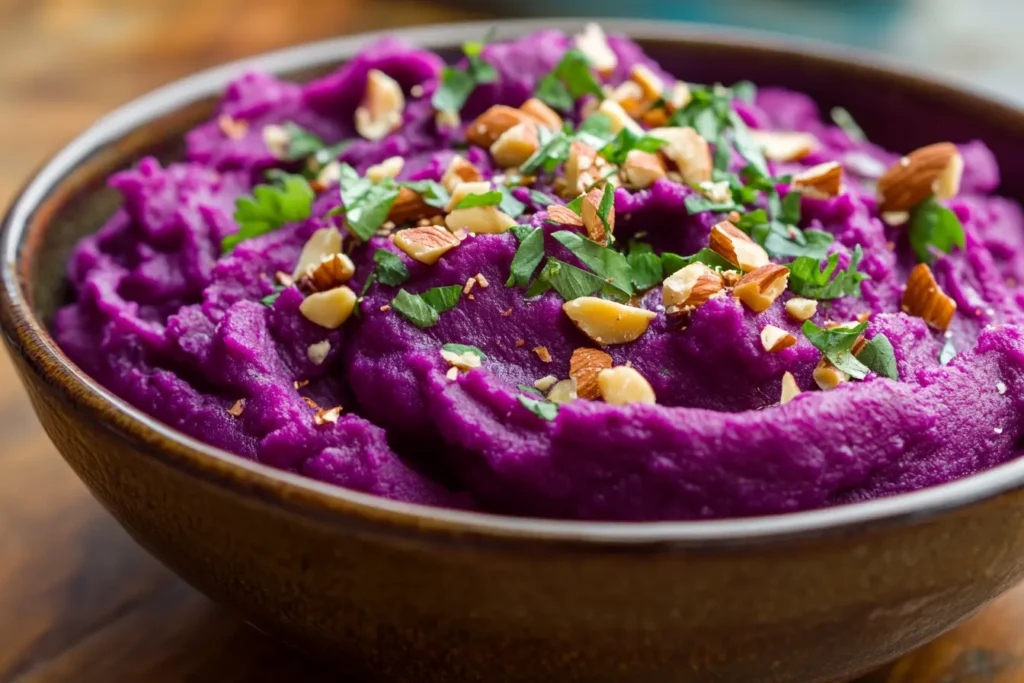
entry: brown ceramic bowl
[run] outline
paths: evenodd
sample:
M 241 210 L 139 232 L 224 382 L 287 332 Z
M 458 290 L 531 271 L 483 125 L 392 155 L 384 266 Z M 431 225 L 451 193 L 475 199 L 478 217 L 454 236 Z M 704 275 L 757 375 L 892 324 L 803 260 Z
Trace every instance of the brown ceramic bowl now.
M 792 681 L 798 683 L 847 680 L 897 657 L 956 624 L 1024 576 L 1024 459 L 934 489 L 840 508 L 766 518 L 704 522 L 625 524 L 545 521 L 433 509 L 373 498 L 261 466 L 177 433 L 128 405 L 85 376 L 59 351 L 45 325 L 65 296 L 63 265 L 73 243 L 102 224 L 119 201 L 103 179 L 149 152 L 169 159 L 180 152 L 181 133 L 209 115 L 216 96 L 241 65 L 230 65 L 178 82 L 116 111 L 69 145 L 34 177 L 6 217 L 2 233 L 3 287 L 0 308 L 4 335 L 40 420 L 69 464 L 135 539 L 188 581 L 284 641 L 333 661 L 355 680 L 460 683 L 464 681 L 562 682 Z M 630 34 L 669 68 L 705 81 L 748 79 L 810 92 L 823 106 L 846 105 L 876 141 L 903 151 L 934 140 L 982 138 L 995 149 L 1004 172 L 1003 193 L 1024 199 L 1024 114 L 1006 105 L 858 55 L 817 47 L 785 45 L 757 36 L 667 24 L 620 22 L 608 28 Z M 303 79 L 324 71 L 355 53 L 369 38 L 357 36 L 263 56 L 250 64 Z M 482 35 L 488 26 L 474 24 L 401 31 L 405 39 L 452 54 L 463 39 Z M 578 21 L 502 23 L 499 34 L 506 38 L 554 25 L 575 30 Z

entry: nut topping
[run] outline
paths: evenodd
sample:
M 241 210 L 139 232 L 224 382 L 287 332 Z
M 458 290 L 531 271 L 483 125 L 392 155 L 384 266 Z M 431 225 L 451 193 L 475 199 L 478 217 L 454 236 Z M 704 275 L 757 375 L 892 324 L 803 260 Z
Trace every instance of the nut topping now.
M 643 64 L 636 64 L 632 69 L 630 77 L 632 81 L 639 85 L 644 99 L 648 101 L 653 102 L 661 98 L 665 89 L 663 81 L 650 68 Z
M 379 70 L 371 69 L 367 75 L 366 89 L 363 102 L 355 111 L 355 127 L 358 133 L 367 140 L 377 141 L 382 139 L 402 125 L 405 99 L 400 85 L 391 77 Z
M 458 184 L 466 182 L 477 182 L 483 179 L 482 174 L 476 166 L 461 156 L 455 154 L 452 158 L 441 180 L 441 184 L 451 193 Z
M 800 132 L 782 131 L 751 130 L 750 134 L 753 141 L 762 148 L 765 158 L 771 161 L 782 162 L 797 161 L 806 157 L 819 148 L 819 143 L 816 137 L 812 134 Z
M 325 258 L 341 252 L 342 238 L 336 227 L 318 229 L 312 234 L 303 247 L 296 265 L 291 277 L 296 280 L 306 275 L 321 264 Z
M 553 403 L 562 404 L 570 402 L 578 398 L 576 386 L 576 380 L 571 379 L 561 380 L 552 386 L 547 396 L 548 400 Z
M 617 57 L 608 44 L 607 39 L 600 25 L 596 23 L 589 23 L 585 27 L 583 32 L 575 36 L 575 46 L 582 52 L 593 67 L 600 73 L 607 76 L 615 69 L 618 63 Z
M 956 302 L 941 291 L 929 266 L 923 263 L 918 265 L 911 271 L 902 300 L 902 309 L 910 315 L 923 318 L 930 327 L 943 332 L 948 329 L 956 309 Z
M 736 264 L 744 272 L 748 273 L 769 263 L 769 258 L 767 252 L 744 232 L 728 221 L 722 221 L 711 228 L 709 243 L 710 248 L 731 263 Z
M 756 313 L 762 312 L 768 308 L 785 289 L 788 283 L 789 271 L 785 266 L 774 264 L 767 264 L 745 275 L 736 285 L 734 289 L 734 296 Z
M 343 408 L 340 406 L 335 406 L 328 409 L 318 409 L 314 415 L 313 421 L 315 425 L 319 427 L 337 423 L 340 418 Z
M 516 125 L 530 121 L 531 117 L 521 110 L 499 104 L 492 106 L 480 115 L 475 121 L 471 123 L 466 132 L 467 143 L 489 149 L 501 134 Z
M 546 346 L 537 346 L 532 349 L 532 352 L 536 354 L 541 361 L 545 363 L 549 363 L 552 362 L 552 358 Z
M 369 167 L 366 171 L 365 177 L 375 183 L 380 182 L 386 179 L 397 177 L 404 167 L 404 159 L 399 156 L 393 156 L 378 164 Z
M 795 345 L 797 341 L 795 337 L 787 331 L 772 325 L 766 325 L 762 330 L 760 336 L 763 348 L 770 353 L 777 352 Z
M 570 359 L 570 368 L 569 375 L 576 383 L 578 397 L 589 400 L 594 400 L 600 398 L 601 394 L 597 379 L 599 373 L 603 370 L 611 368 L 613 363 L 611 356 L 604 352 L 596 349 L 580 347 L 574 350 Z
M 481 367 L 481 360 L 478 354 L 469 351 L 458 353 L 442 349 L 439 353 L 445 361 L 452 367 L 457 368 L 463 371 L 467 371 Z
M 536 98 L 531 98 L 520 106 L 520 110 L 537 123 L 542 126 L 553 132 L 561 131 L 563 125 L 563 121 L 560 115 L 542 101 Z
M 539 143 L 537 124 L 531 121 L 515 125 L 500 135 L 490 148 L 490 152 L 496 163 L 503 168 L 518 167 L 530 158 L 538 149 Z
M 225 113 L 218 117 L 217 122 L 218 126 L 221 131 L 228 139 L 235 140 L 240 140 L 244 138 L 248 132 L 249 128 L 249 121 L 242 119 L 235 119 Z
M 619 344 L 632 342 L 646 332 L 650 322 L 657 316 L 655 312 L 614 302 L 596 297 L 587 296 L 574 299 L 563 304 L 563 310 L 577 327 L 592 340 L 600 344 Z
M 662 300 L 666 308 L 673 308 L 680 309 L 688 307 L 698 307 L 704 304 L 713 296 L 723 290 L 724 282 L 721 274 L 703 263 L 695 262 L 671 274 L 663 283 L 662 290 Z
M 534 382 L 534 387 L 540 391 L 546 392 L 559 382 L 558 378 L 553 375 L 547 375 Z
M 308 275 L 303 280 L 304 285 L 316 292 L 323 292 L 339 286 L 351 279 L 354 274 L 355 268 L 353 263 L 347 255 L 340 253 L 326 255 L 317 266 L 307 271 Z
M 842 167 L 840 163 L 834 161 L 817 165 L 793 176 L 792 186 L 806 196 L 819 199 L 826 199 L 839 196 L 842 192 Z
M 650 130 L 647 134 L 667 142 L 658 151 L 675 164 L 684 182 L 688 184 L 697 184 L 712 180 L 713 163 L 708 142 L 692 127 L 663 127 Z
M 330 290 L 314 293 L 305 298 L 300 307 L 300 311 L 309 321 L 328 329 L 335 329 L 339 327 L 347 320 L 354 310 L 356 295 L 348 286 L 341 286 Z
M 615 222 L 614 201 L 607 215 L 607 230 L 598 212 L 603 195 L 603 191 L 595 188 L 586 195 L 581 203 L 581 210 L 582 222 L 591 240 L 600 244 L 607 244 L 614 230 Z
M 611 121 L 611 128 L 612 132 L 617 133 L 623 129 L 628 129 L 637 134 L 644 134 L 644 130 L 623 108 L 620 104 L 612 100 L 605 99 L 598 107 L 597 111 L 607 116 Z
M 877 187 L 881 212 L 896 212 L 909 211 L 933 194 L 940 199 L 950 199 L 958 193 L 964 164 L 962 157 L 954 144 L 943 142 L 921 148 L 904 157 L 887 171 L 879 180 Z
M 445 225 L 453 232 L 462 229 L 474 234 L 499 234 L 505 232 L 517 224 L 515 219 L 500 211 L 498 207 L 493 205 L 454 210 L 445 217 Z
M 231 407 L 227 409 L 227 412 L 233 416 L 238 417 L 242 415 L 244 410 L 245 403 L 245 399 L 241 398 L 236 401 Z
M 487 194 L 492 188 L 491 184 L 487 181 L 478 181 L 474 182 L 465 182 L 457 184 L 451 191 L 451 197 L 445 211 L 453 212 L 459 204 L 470 195 Z
M 597 381 L 602 395 L 606 403 L 616 405 L 633 403 L 656 404 L 656 398 L 652 387 L 642 375 L 633 367 L 622 366 L 603 370 L 598 375 Z
M 573 141 L 570 146 L 569 154 L 564 165 L 564 173 L 566 184 L 565 196 L 576 197 L 601 176 L 602 161 L 596 149 L 581 141 Z
M 401 230 L 394 234 L 394 244 L 411 258 L 427 265 L 434 265 L 441 256 L 460 244 L 460 240 L 446 229 L 432 225 Z
M 284 160 L 288 155 L 289 149 L 291 142 L 291 137 L 287 130 L 282 126 L 274 124 L 263 126 L 262 133 L 262 139 L 265 146 L 269 152 L 275 159 Z
M 659 179 L 666 176 L 666 168 L 659 155 L 635 149 L 628 152 L 626 159 L 620 170 L 620 174 L 624 186 L 629 189 L 634 190 L 646 189 L 652 185 Z
M 549 205 L 546 209 L 549 220 L 557 224 L 575 227 L 583 227 L 582 217 L 574 212 L 566 206 L 562 205 Z
M 803 322 L 813 317 L 816 312 L 818 303 L 814 300 L 798 297 L 794 297 L 785 302 L 785 308 L 788 315 L 793 319 L 799 322 Z
M 625 81 L 610 91 L 607 98 L 619 104 L 630 117 L 637 118 L 641 117 L 648 109 L 649 103 L 645 101 L 645 97 L 643 89 L 639 84 L 633 81 Z
M 793 375 L 788 371 L 783 374 L 781 385 L 781 390 L 780 405 L 784 405 L 788 403 L 801 393 L 801 391 Z
M 849 380 L 849 375 L 841 371 L 837 368 L 826 358 L 822 358 L 813 371 L 812 376 L 815 382 L 821 390 L 826 391 L 834 389 L 840 384 Z
M 401 225 L 441 215 L 441 209 L 430 205 L 415 191 L 407 187 L 400 187 L 396 198 L 389 209 L 387 220 L 397 225 Z

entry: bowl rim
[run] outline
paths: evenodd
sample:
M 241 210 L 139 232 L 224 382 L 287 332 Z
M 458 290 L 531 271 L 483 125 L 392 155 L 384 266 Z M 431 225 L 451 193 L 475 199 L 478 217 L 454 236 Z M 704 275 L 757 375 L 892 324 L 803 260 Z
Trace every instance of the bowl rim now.
M 553 520 L 450 509 L 391 500 L 332 485 L 264 465 L 204 443 L 154 419 L 95 382 L 65 356 L 30 307 L 19 277 L 21 249 L 37 208 L 82 161 L 135 128 L 221 91 L 227 82 L 247 69 L 290 72 L 341 62 L 380 37 L 393 36 L 429 49 L 455 48 L 467 37 L 477 37 L 496 25 L 501 37 L 515 37 L 543 29 L 576 30 L 589 20 L 577 18 L 457 22 L 344 36 L 269 52 L 207 69 L 149 92 L 102 117 L 47 161 L 14 199 L 0 227 L 0 306 L 6 341 L 40 377 L 55 382 L 71 401 L 110 422 L 124 435 L 149 447 L 147 453 L 194 475 L 328 521 L 338 522 L 339 514 L 409 536 L 471 537 L 502 541 L 553 541 L 574 546 L 612 545 L 625 549 L 667 544 L 692 549 L 729 548 L 811 538 L 831 537 L 885 526 L 916 523 L 1024 486 L 1024 457 L 949 483 L 908 493 L 830 508 L 767 516 L 697 521 L 625 522 Z M 639 39 L 737 47 L 799 57 L 877 77 L 893 79 L 995 108 L 997 115 L 1024 120 L 1024 111 L 959 79 L 936 75 L 858 50 L 757 31 L 673 22 L 607 19 L 600 22 L 610 31 Z

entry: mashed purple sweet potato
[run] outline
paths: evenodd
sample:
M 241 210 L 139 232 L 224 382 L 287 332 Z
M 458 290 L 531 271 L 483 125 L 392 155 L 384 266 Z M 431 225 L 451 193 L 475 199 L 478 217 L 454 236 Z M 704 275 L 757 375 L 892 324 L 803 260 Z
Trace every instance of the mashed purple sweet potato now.
M 150 158 L 110 179 L 125 203 L 105 227 L 79 244 L 67 269 L 76 299 L 57 314 L 55 336 L 74 362 L 126 400 L 181 431 L 247 458 L 344 487 L 405 501 L 531 516 L 613 520 L 701 519 L 777 513 L 842 504 L 931 486 L 984 470 L 1016 456 L 1023 425 L 1024 222 L 1018 203 L 990 194 L 1000 182 L 995 160 L 982 142 L 940 143 L 902 157 L 871 144 L 847 117 L 828 124 L 808 96 L 779 90 L 685 84 L 665 73 L 629 41 L 591 28 L 582 38 L 547 32 L 509 43 L 469 44 L 459 66 L 393 40 L 383 40 L 329 76 L 302 86 L 253 72 L 230 84 L 215 118 L 189 133 L 187 159 L 165 166 Z

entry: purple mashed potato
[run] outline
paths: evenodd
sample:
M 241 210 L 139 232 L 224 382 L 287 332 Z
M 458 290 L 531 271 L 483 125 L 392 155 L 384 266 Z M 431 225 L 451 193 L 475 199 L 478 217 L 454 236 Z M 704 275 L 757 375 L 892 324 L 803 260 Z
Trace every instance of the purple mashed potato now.
M 893 346 L 900 381 L 872 374 L 820 391 L 811 375 L 822 357 L 782 305 L 791 292 L 757 314 L 731 296 L 716 297 L 690 312 L 684 328 L 661 305 L 660 285 L 633 302 L 658 314 L 637 341 L 604 347 L 616 366 L 629 365 L 647 380 L 658 402 L 614 405 L 596 399 L 565 402 L 550 422 L 527 408 L 520 388 L 546 376 L 567 377 L 572 351 L 597 345 L 570 322 L 555 290 L 530 299 L 521 288 L 504 286 L 519 242 L 512 233 L 474 235 L 431 265 L 416 262 L 379 234 L 363 246 L 351 238 L 355 293 L 366 283 L 377 248 L 399 255 L 411 276 L 401 287 L 413 294 L 474 279 L 481 283 L 425 330 L 413 325 L 390 305 L 400 287 L 372 282 L 353 317 L 333 331 L 310 321 L 299 310 L 305 294 L 289 285 L 268 305 L 260 301 L 275 291 L 274 273 L 292 273 L 303 245 L 317 229 L 346 224 L 328 212 L 341 204 L 336 181 L 319 190 L 310 217 L 246 241 L 222 256 L 222 238 L 236 232 L 235 200 L 251 193 L 269 168 L 283 166 L 260 133 L 266 125 L 293 123 L 329 142 L 355 139 L 338 157 L 361 173 L 395 155 L 406 160 L 397 180 L 440 180 L 464 134 L 436 123 L 432 102 L 444 65 L 436 55 L 385 39 L 325 78 L 301 86 L 253 72 L 230 84 L 215 119 L 189 132 L 187 160 L 165 166 L 150 158 L 110 179 L 125 203 L 107 225 L 78 245 L 67 270 L 76 298 L 56 316 L 55 337 L 74 362 L 125 400 L 181 431 L 252 460 L 344 487 L 404 501 L 530 516 L 611 520 L 704 519 L 779 513 L 831 506 L 910 491 L 963 477 L 1016 457 L 1024 423 L 1024 337 L 1024 220 L 1018 203 L 990 194 L 1000 182 L 995 159 L 981 141 L 958 145 L 965 164 L 959 195 L 946 203 L 963 225 L 965 244 L 931 264 L 936 282 L 958 306 L 947 336 L 900 309 L 904 287 L 915 260 L 901 228 L 882 222 L 873 182 L 900 157 L 824 122 L 816 105 L 803 94 L 765 89 L 733 106 L 751 128 L 812 133 L 818 148 L 800 161 L 770 164 L 776 176 L 837 160 L 845 170 L 845 189 L 838 197 L 802 199 L 801 225 L 834 235 L 830 248 L 845 268 L 856 244 L 863 249 L 861 294 L 819 303 L 813 322 L 850 321 L 871 315 L 865 338 L 884 334 Z M 644 190 L 615 190 L 617 244 L 645 235 L 656 251 L 692 254 L 705 246 L 720 213 L 689 213 L 684 202 L 695 190 L 665 177 Z M 482 50 L 498 79 L 478 85 L 461 112 L 468 122 L 496 103 L 519 107 L 560 60 L 572 39 L 546 33 Z M 371 68 L 384 72 L 400 84 L 407 99 L 401 127 L 378 142 L 359 138 L 352 123 Z M 627 39 L 611 37 L 616 66 L 601 79 L 618 85 L 641 63 L 673 83 Z M 513 191 L 529 207 L 519 221 L 543 228 L 548 253 L 578 264 L 549 234 L 557 230 L 525 190 Z M 447 343 L 474 345 L 487 355 L 480 368 L 454 374 L 438 350 Z M 779 352 L 767 353 L 759 335 L 766 324 L 793 334 L 797 343 Z M 496 172 L 485 148 L 459 151 L 488 176 Z M 789 371 L 804 393 L 779 406 L 782 377 Z M 312 405 L 344 407 L 338 421 L 317 424 Z M 944 366 L 939 353 L 949 341 L 959 353 Z M 327 356 L 310 358 L 314 344 Z M 225 131 L 224 120 L 243 124 Z

